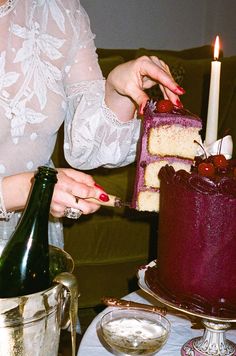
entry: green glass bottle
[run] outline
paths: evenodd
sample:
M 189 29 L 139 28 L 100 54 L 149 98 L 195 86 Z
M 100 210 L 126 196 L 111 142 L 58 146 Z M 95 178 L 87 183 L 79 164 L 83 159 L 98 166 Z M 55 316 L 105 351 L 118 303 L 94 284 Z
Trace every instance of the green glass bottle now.
M 51 283 L 49 273 L 49 254 L 48 231 L 48 223 L 51 200 L 55 184 L 57 181 L 57 171 L 52 168 L 42 166 L 38 168 L 38 172 L 35 174 L 34 181 L 27 203 L 21 218 L 14 232 L 3 250 L 0 260 L 0 298 L 16 297 L 41 291 L 50 287 Z

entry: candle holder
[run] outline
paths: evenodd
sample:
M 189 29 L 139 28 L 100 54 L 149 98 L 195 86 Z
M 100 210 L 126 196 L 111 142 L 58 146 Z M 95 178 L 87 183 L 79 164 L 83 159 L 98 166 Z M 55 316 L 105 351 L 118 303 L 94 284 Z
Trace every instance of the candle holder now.
M 181 349 L 181 355 L 184 356 L 236 356 L 236 345 L 227 339 L 225 334 L 231 327 L 231 323 L 236 322 L 236 315 L 232 313 L 232 317 L 226 318 L 222 318 L 210 315 L 206 312 L 197 312 L 178 303 L 165 298 L 162 293 L 155 292 L 146 284 L 145 273 L 148 267 L 152 267 L 156 265 L 156 261 L 153 261 L 138 270 L 138 283 L 140 288 L 147 293 L 166 306 L 182 312 L 185 314 L 200 318 L 204 328 L 204 331 L 202 336 L 191 339 L 184 344 Z

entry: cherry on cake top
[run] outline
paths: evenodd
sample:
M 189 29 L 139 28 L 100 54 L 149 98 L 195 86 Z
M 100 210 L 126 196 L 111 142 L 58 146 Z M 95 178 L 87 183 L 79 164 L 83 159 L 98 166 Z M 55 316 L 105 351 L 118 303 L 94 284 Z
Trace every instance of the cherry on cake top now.
M 218 154 L 214 155 L 207 156 L 207 155 L 203 146 L 197 142 L 196 142 L 202 149 L 204 153 L 205 157 L 206 158 L 199 157 L 195 157 L 195 164 L 192 170 L 193 171 L 198 173 L 202 176 L 210 178 L 217 178 L 219 179 L 223 177 L 223 176 L 227 176 L 231 178 L 236 178 L 236 164 L 235 160 L 229 159 L 228 161 L 225 156 L 220 153 L 221 146 Z
M 163 99 L 156 102 L 156 112 L 161 113 L 169 113 L 173 111 L 174 107 L 173 103 L 169 100 L 165 99 Z

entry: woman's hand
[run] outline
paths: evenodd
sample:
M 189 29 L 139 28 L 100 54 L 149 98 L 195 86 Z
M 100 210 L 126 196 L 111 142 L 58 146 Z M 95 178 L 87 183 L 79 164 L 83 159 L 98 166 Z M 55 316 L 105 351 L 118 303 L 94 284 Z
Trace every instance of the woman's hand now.
M 103 191 L 101 187 L 96 184 L 92 176 L 82 172 L 73 169 L 67 168 L 59 168 L 57 177 L 58 181 L 55 186 L 50 211 L 52 215 L 56 217 L 60 217 L 64 216 L 65 209 L 68 207 L 81 210 L 83 214 L 87 215 L 96 211 L 100 208 L 99 201 L 103 202 L 109 199 L 107 194 Z M 86 201 L 86 198 L 95 198 L 99 203 L 90 202 Z
M 100 207 L 99 201 L 101 202 L 105 202 L 109 200 L 108 195 L 104 192 L 103 188 L 96 184 L 91 175 L 69 168 L 56 168 L 58 172 L 57 177 L 58 180 L 55 186 L 50 209 L 51 214 L 55 217 L 64 217 L 65 209 L 69 207 L 81 210 L 83 214 L 89 214 L 97 211 Z M 34 172 L 28 172 L 10 176 L 4 177 L 2 182 L 3 196 L 5 202 L 5 206 L 8 211 L 22 210 L 25 206 L 32 183 L 33 182 Z M 95 198 L 99 203 L 87 202 L 85 198 Z
M 115 112 L 121 121 L 127 121 L 133 117 L 136 108 L 135 105 L 138 105 L 140 113 L 143 114 L 143 109 L 149 96 L 143 90 L 148 89 L 158 83 L 159 83 L 165 99 L 168 99 L 172 101 L 175 106 L 183 107 L 178 97 L 186 92 L 174 80 L 167 65 L 161 60 L 154 56 L 149 57 L 147 56 L 142 56 L 135 60 L 130 61 L 120 65 L 113 69 L 108 76 L 106 83 L 105 103 L 114 112 Z

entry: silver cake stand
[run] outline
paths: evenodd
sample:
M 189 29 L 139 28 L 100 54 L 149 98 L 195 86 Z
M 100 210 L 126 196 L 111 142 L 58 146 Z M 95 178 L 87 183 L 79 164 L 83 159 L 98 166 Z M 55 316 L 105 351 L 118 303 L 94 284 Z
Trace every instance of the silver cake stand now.
M 225 337 L 226 331 L 230 329 L 232 323 L 236 321 L 236 313 L 230 318 L 220 318 L 209 315 L 203 312 L 197 312 L 172 301 L 170 301 L 160 293 L 152 291 L 146 282 L 145 274 L 148 267 L 152 267 L 156 265 L 156 261 L 152 261 L 147 265 L 140 268 L 137 274 L 139 287 L 144 291 L 168 307 L 175 309 L 189 315 L 200 318 L 204 327 L 204 332 L 202 336 L 188 340 L 182 347 L 181 352 L 181 356 L 236 356 L 236 345 Z

